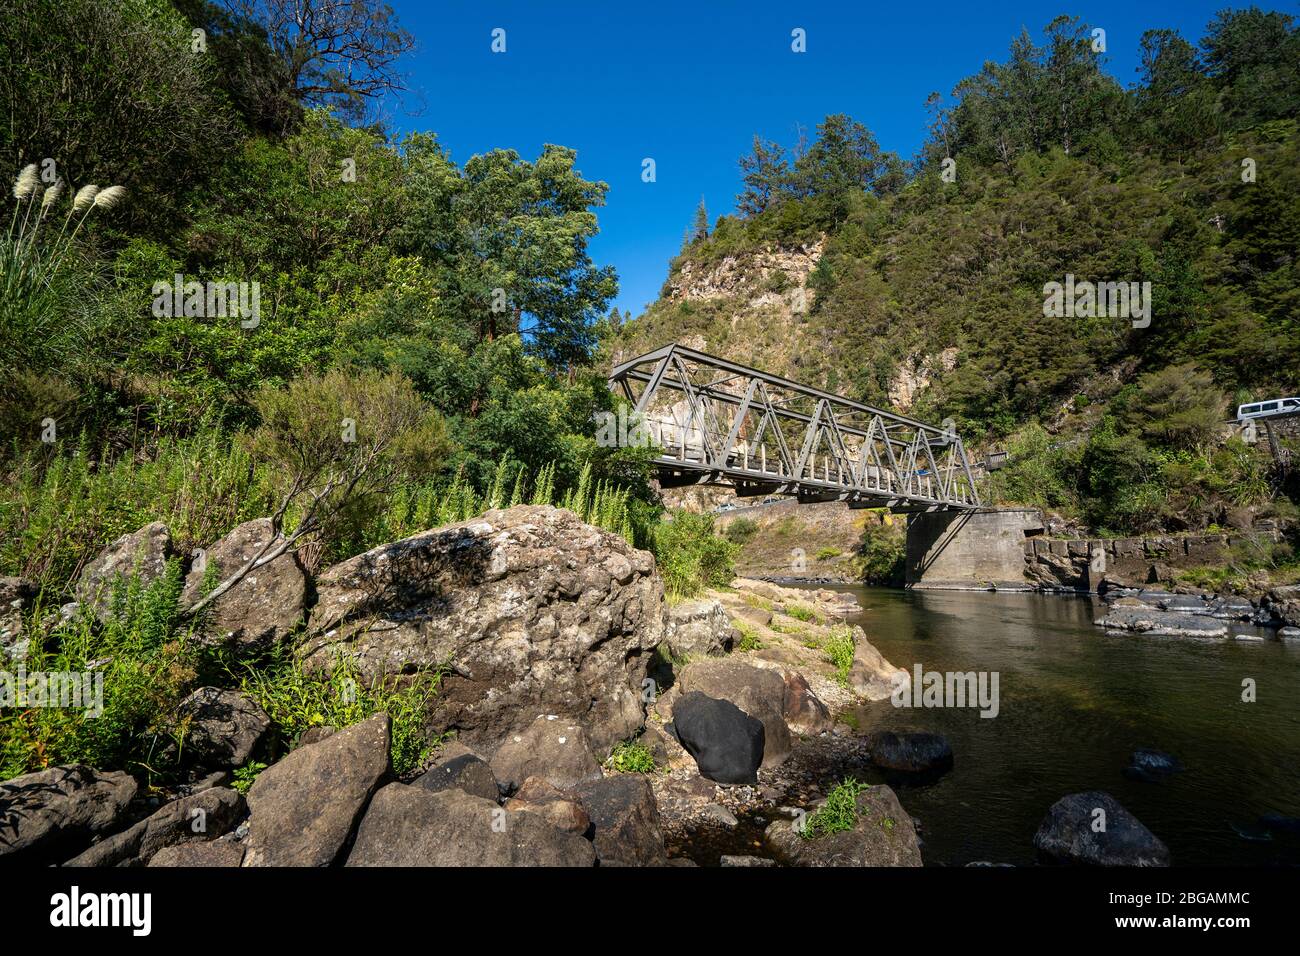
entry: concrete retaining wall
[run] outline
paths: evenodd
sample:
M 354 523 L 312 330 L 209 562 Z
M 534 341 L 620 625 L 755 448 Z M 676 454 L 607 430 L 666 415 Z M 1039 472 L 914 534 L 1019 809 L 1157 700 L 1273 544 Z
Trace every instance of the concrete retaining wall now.
M 1042 515 L 1035 509 L 990 509 L 973 512 L 938 512 L 915 514 L 908 524 L 905 578 L 907 587 L 923 589 L 1000 589 L 1029 590 L 1035 585 L 1026 577 L 1025 538 L 1043 533 Z

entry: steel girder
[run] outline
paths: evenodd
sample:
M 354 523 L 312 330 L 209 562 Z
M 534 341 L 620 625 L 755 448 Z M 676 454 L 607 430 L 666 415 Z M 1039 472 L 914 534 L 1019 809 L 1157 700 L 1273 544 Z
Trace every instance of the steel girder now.
M 698 484 L 728 485 L 741 497 L 767 494 L 792 495 L 803 501 L 843 500 L 853 507 L 886 507 L 896 511 L 971 510 L 981 505 L 961 438 L 952 432 L 676 344 L 670 344 L 617 365 L 609 376 L 610 387 L 624 396 L 644 423 L 660 454 L 653 460 L 664 487 Z

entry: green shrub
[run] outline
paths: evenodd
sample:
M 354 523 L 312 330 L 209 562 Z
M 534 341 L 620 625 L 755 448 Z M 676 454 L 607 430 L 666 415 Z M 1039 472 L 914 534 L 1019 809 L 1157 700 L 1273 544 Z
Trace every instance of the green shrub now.
M 689 598 L 708 588 L 726 586 L 734 576 L 734 557 L 738 546 L 714 534 L 714 520 L 711 515 L 680 511 L 662 523 L 654 531 L 654 550 L 669 599 L 675 601 Z
M 655 772 L 656 765 L 653 755 L 647 747 L 633 740 L 628 740 L 617 745 L 611 753 L 606 763 L 609 768 L 621 773 L 635 773 L 647 774 Z
M 752 519 L 741 517 L 733 520 L 727 525 L 723 533 L 728 540 L 737 545 L 743 545 L 751 539 L 758 531 L 758 524 Z
M 267 768 L 267 764 L 256 761 L 250 761 L 243 766 L 235 770 L 232 776 L 231 786 L 240 793 L 246 795 L 251 788 L 262 771 Z
M 830 791 L 824 804 L 817 811 L 806 818 L 801 833 L 804 839 L 813 839 L 822 836 L 853 829 L 858 819 L 857 800 L 858 795 L 868 789 L 867 785 L 852 778 L 847 778 Z
M 740 634 L 741 639 L 737 646 L 737 650 L 741 652 L 749 652 L 761 649 L 763 645 L 756 629 L 750 624 L 741 620 L 737 620 L 732 624 Z
M 843 553 L 837 548 L 828 546 L 818 550 L 815 555 L 815 559 L 821 561 L 832 559 L 841 555 Z
M 855 644 L 853 627 L 845 625 L 834 629 L 821 646 L 828 661 L 836 667 L 836 679 L 843 685 L 847 686 L 849 681 L 849 674 L 853 663 Z

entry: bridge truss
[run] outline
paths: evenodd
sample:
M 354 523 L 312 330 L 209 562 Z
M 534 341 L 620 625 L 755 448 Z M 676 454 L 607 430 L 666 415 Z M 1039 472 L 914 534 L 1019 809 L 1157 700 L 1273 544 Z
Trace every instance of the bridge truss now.
M 840 500 L 858 508 L 885 507 L 897 512 L 976 509 L 981 504 L 962 441 L 953 429 L 941 429 L 673 343 L 619 364 L 610 374 L 609 386 L 626 398 L 660 452 L 654 461 L 661 486 L 720 485 L 732 487 L 738 496 L 791 495 L 804 502 Z

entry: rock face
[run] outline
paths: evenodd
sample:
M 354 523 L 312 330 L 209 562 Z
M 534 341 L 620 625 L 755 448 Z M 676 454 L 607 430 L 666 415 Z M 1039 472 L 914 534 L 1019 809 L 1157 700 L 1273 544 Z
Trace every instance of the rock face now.
M 764 751 L 765 730 L 762 722 L 746 713 L 729 701 L 715 699 L 695 690 L 684 695 L 674 704 L 672 730 L 680 743 L 695 760 L 701 775 L 716 782 L 731 784 L 754 784 Z
M 462 753 L 439 761 L 414 781 L 413 785 L 432 792 L 454 788 L 484 799 L 495 801 L 500 797 L 498 784 L 488 764 L 473 753 Z
M 186 697 L 178 707 L 179 717 L 189 719 L 184 751 L 197 767 L 208 770 L 235 769 L 245 764 L 270 728 L 270 718 L 255 701 L 236 690 L 202 687 Z
M 866 743 L 872 762 L 883 769 L 911 773 L 933 772 L 949 769 L 953 762 L 953 752 L 948 742 L 943 736 L 927 732 L 909 733 L 877 732 L 869 735 Z
M 1050 808 L 1034 837 L 1034 844 L 1041 854 L 1055 861 L 1106 866 L 1168 866 L 1171 859 L 1167 847 L 1108 793 L 1093 791 L 1065 796 Z M 1104 832 L 1094 830 L 1103 823 Z
M 729 652 L 734 644 L 736 635 L 726 611 L 720 602 L 714 599 L 686 601 L 665 610 L 663 638 L 672 655 L 676 659 L 720 656 Z
M 36 589 L 30 582 L 18 577 L 0 577 L 0 663 L 5 659 L 7 651 L 20 641 L 22 630 L 22 618 L 36 594 Z
M 891 866 L 920 867 L 922 863 L 918 840 L 911 818 L 903 808 L 892 789 L 883 785 L 869 788 L 857 795 L 858 820 L 852 829 L 807 839 L 797 830 L 794 822 L 786 820 L 775 821 L 768 826 L 764 835 L 769 848 L 785 865 L 814 867 Z
M 614 865 L 646 866 L 659 864 L 667 859 L 657 806 L 649 779 L 639 774 L 621 774 L 585 783 L 575 791 L 593 825 L 593 841 L 598 858 L 603 866 Z
M 1268 593 L 1263 603 L 1265 611 L 1271 614 L 1274 621 L 1287 628 L 1293 628 L 1300 627 L 1300 584 L 1274 588 Z
M 640 695 L 650 659 L 662 633 L 663 591 L 650 554 L 630 547 L 621 537 L 581 523 L 571 512 L 548 507 L 519 506 L 387 544 L 328 569 L 317 581 L 318 597 L 304 649 L 309 664 L 328 668 L 336 651 L 351 652 L 366 677 L 453 662 L 454 670 L 442 683 L 433 730 L 457 729 L 466 743 L 489 746 L 525 728 L 539 712 L 581 722 L 596 750 L 604 750 L 633 735 L 645 721 Z
M 577 835 L 586 835 L 591 826 L 591 820 L 581 803 L 565 794 L 540 777 L 533 776 L 525 780 L 513 798 L 506 802 L 505 807 L 508 811 L 536 813 L 560 830 Z
M 529 776 L 539 776 L 560 790 L 566 790 L 601 776 L 600 765 L 592 751 L 585 732 L 580 725 L 553 715 L 542 715 L 524 730 L 507 738 L 490 761 L 491 770 L 506 793 L 513 793 Z
M 494 803 L 453 788 L 435 792 L 393 782 L 376 793 L 362 821 L 346 865 L 351 866 L 592 866 L 597 856 L 591 844 L 581 837 L 560 831 L 536 814 L 507 812 Z
M 390 720 L 382 713 L 308 746 L 300 747 L 261 773 L 246 797 L 251 813 L 243 866 L 327 866 L 335 861 L 377 785 L 389 770 Z
M 790 670 L 785 674 L 784 711 L 784 718 L 790 730 L 805 736 L 813 736 L 832 730 L 834 722 L 827 707 L 812 691 L 805 677 L 797 670 Z
M 233 645 L 242 650 L 255 650 L 283 641 L 304 618 L 310 592 L 309 578 L 295 553 L 285 553 L 253 569 L 233 587 L 210 605 L 204 630 L 204 638 L 208 643 Z M 218 581 L 239 569 L 276 537 L 271 518 L 260 518 L 241 524 L 206 550 L 203 567 L 194 566 L 186 577 L 182 600 L 190 606 L 202 598 L 205 568 L 215 565 L 220 576 Z
M 765 730 L 762 766 L 768 768 L 780 765 L 790 755 L 792 740 L 784 718 L 786 685 L 780 674 L 773 670 L 757 668 L 736 660 L 708 660 L 689 664 L 681 670 L 675 690 L 683 694 L 698 691 L 711 698 L 730 701 L 747 714 L 761 721 Z M 676 703 L 672 714 L 677 718 Z
M 168 559 L 175 555 L 169 530 L 163 522 L 153 522 L 132 533 L 120 537 L 113 542 L 93 561 L 83 569 L 75 589 L 75 595 L 78 602 L 90 608 L 100 621 L 106 621 L 109 615 L 115 583 L 118 578 L 137 574 L 143 584 L 151 583 L 163 574 Z
M 163 848 L 147 864 L 151 867 L 240 867 L 246 849 L 242 844 L 231 840 L 218 840 L 210 842 L 191 841 Z
M 92 837 L 114 830 L 139 789 L 136 781 L 124 772 L 99 772 L 81 764 L 51 768 L 15 778 L 0 784 L 0 862 L 7 864 L 41 865 L 60 862 L 85 845 Z
M 209 788 L 199 793 L 173 801 L 149 817 L 123 832 L 97 843 L 64 865 L 69 866 L 96 867 L 118 866 L 127 863 L 147 863 L 164 848 L 191 841 L 210 841 L 228 832 L 246 812 L 244 797 L 230 788 Z

